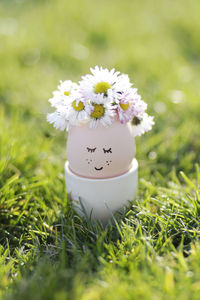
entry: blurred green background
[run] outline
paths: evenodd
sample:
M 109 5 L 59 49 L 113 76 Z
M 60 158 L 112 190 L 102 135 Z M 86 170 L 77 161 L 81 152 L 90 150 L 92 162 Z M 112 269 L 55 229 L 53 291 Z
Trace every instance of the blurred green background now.
M 56 282 L 52 270 L 51 279 L 43 291 L 43 297 L 37 290 L 37 280 L 22 281 L 29 276 L 21 270 L 21 262 L 31 273 L 36 265 L 40 266 L 34 278 L 49 277 L 48 272 L 41 276 L 41 267 L 38 261 L 42 251 L 60 239 L 62 246 L 67 247 L 65 261 L 69 261 L 68 250 L 72 261 L 83 259 L 80 271 L 76 264 L 70 278 L 75 278 L 68 288 L 70 297 L 89 299 L 107 299 L 105 295 L 106 283 L 98 288 L 97 292 L 92 289 L 87 291 L 87 279 L 100 268 L 106 274 L 112 273 L 102 260 L 109 261 L 110 254 L 106 257 L 104 244 L 114 243 L 125 254 L 127 250 L 121 244 L 115 227 L 110 229 L 109 238 L 105 241 L 106 233 L 93 229 L 98 238 L 91 242 L 90 237 L 91 232 L 83 221 L 73 219 L 72 209 L 68 203 L 64 184 L 63 167 L 66 156 L 65 152 L 66 134 L 58 132 L 46 122 L 46 113 L 51 111 L 48 101 L 60 80 L 80 80 L 81 76 L 89 72 L 89 68 L 98 65 L 109 68 L 115 68 L 123 73 L 128 73 L 142 97 L 148 104 L 148 113 L 155 116 L 155 125 L 152 131 L 137 140 L 137 156 L 140 166 L 140 180 L 138 197 L 140 210 L 146 209 L 146 214 L 155 214 L 154 223 L 159 222 L 163 209 L 170 199 L 174 201 L 167 209 L 168 217 L 176 219 L 172 208 L 178 204 L 188 194 L 188 189 L 180 196 L 184 180 L 178 177 L 181 170 L 194 181 L 196 175 L 195 164 L 199 162 L 200 144 L 200 86 L 199 82 L 200 70 L 200 4 L 198 0 L 187 1 L 129 0 L 106 0 L 99 1 L 93 0 L 0 0 L 0 7 L 0 230 L 1 258 L 0 275 L 2 292 L 11 285 L 13 278 L 17 278 L 16 296 L 10 293 L 10 298 L 15 299 L 26 296 L 26 299 L 67 299 L 68 293 L 64 291 L 54 297 L 60 282 L 55 284 L 51 291 L 52 282 Z M 162 282 L 167 282 L 167 300 L 181 294 L 181 285 L 185 281 L 180 279 L 179 294 L 170 294 L 170 290 L 176 287 L 170 275 L 158 282 L 159 274 L 165 274 L 164 269 L 149 270 L 144 263 L 147 276 L 144 283 L 138 268 L 138 284 L 135 289 L 142 299 L 152 299 L 148 291 L 156 294 L 159 300 L 162 296 Z M 183 219 L 186 212 L 183 208 L 183 216 L 178 225 L 172 224 L 173 231 L 167 222 L 160 232 L 170 232 L 166 239 L 172 239 L 172 244 L 177 246 L 184 235 L 183 228 L 191 225 L 189 219 Z M 112 291 L 118 284 L 117 278 L 115 284 L 110 282 L 110 296 L 117 298 L 120 294 L 123 299 L 131 299 L 131 290 L 126 296 L 126 275 L 123 279 L 122 290 Z M 72 234 L 70 240 L 61 237 L 55 229 L 63 215 L 67 234 Z M 186 248 L 190 249 L 190 243 L 199 240 L 198 225 L 196 225 L 196 233 L 188 232 Z M 198 292 L 191 279 L 181 299 L 186 299 L 192 286 Z M 133 241 L 143 242 L 142 232 L 146 217 L 141 219 L 141 237 L 132 237 Z M 130 225 L 124 225 L 124 232 L 129 235 L 135 231 Z M 82 226 L 83 234 L 78 242 L 76 235 Z M 174 244 L 172 236 L 177 231 L 180 235 Z M 78 294 L 70 293 L 76 289 L 80 280 L 80 287 Z M 151 277 L 157 274 L 157 280 L 151 285 Z M 112 279 L 119 275 L 114 267 Z M 190 188 L 194 187 L 192 183 L 184 177 Z M 82 274 L 88 274 L 85 280 L 82 284 Z M 153 208 L 161 205 L 160 209 L 150 209 L 153 200 Z M 139 285 L 145 285 L 144 291 L 140 290 Z M 162 201 L 158 203 L 156 199 L 158 194 Z M 123 265 L 124 257 L 120 256 L 119 260 Z M 149 222 L 145 232 L 151 227 Z M 139 260 L 145 257 L 144 251 Z M 166 259 L 166 266 L 171 263 Z M 99 282 L 101 275 L 96 275 Z M 39 253 L 34 256 L 32 251 Z M 30 256 L 35 258 L 30 262 Z M 66 262 L 65 268 L 70 267 Z M 162 253 L 169 253 L 166 249 Z

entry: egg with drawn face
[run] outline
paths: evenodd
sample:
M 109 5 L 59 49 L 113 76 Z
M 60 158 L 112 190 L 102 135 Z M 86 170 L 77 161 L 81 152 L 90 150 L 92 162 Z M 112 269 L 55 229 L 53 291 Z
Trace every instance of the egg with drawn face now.
M 72 126 L 69 130 L 67 142 L 67 155 L 70 170 L 77 175 L 88 178 L 109 178 L 121 175 L 129 171 L 132 162 L 135 155 L 135 142 L 132 127 L 130 123 L 121 124 L 117 119 L 112 125 L 105 127 L 103 125 L 99 124 L 97 128 L 90 128 L 88 124 L 84 124 L 79 126 Z

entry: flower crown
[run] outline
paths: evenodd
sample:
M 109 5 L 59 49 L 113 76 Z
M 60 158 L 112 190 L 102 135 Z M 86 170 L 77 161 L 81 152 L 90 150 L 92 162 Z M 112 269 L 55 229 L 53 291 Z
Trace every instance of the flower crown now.
M 49 99 L 51 106 L 56 108 L 55 112 L 51 113 L 47 115 L 47 121 L 52 124 L 56 128 L 62 130 L 68 129 L 70 126 L 79 125 L 88 121 L 90 128 L 96 128 L 100 122 L 104 126 L 110 126 L 117 117 L 122 124 L 132 121 L 131 122 L 134 127 L 134 135 L 139 136 L 151 129 L 154 123 L 153 118 L 146 113 L 147 105 L 141 98 L 141 96 L 137 93 L 137 89 L 132 87 L 128 75 L 115 71 L 115 69 L 109 70 L 97 66 L 94 69 L 90 69 L 92 74 L 88 74 L 82 77 L 82 80 L 77 84 L 69 80 L 62 82 L 61 80 L 57 91 L 53 91 L 53 98 Z

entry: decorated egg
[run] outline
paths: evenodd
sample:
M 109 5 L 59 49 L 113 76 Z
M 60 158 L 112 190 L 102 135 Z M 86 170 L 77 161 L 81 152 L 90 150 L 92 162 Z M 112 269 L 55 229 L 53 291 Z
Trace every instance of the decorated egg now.
M 121 124 L 119 121 L 115 120 L 109 127 L 105 127 L 100 123 L 97 128 L 91 128 L 86 124 L 79 126 L 72 126 L 69 130 L 67 142 L 67 156 L 69 163 L 69 167 L 71 171 L 80 176 L 91 178 L 107 178 L 121 175 L 125 173 L 130 169 L 132 161 L 135 155 L 135 139 L 133 133 L 133 129 L 130 123 Z

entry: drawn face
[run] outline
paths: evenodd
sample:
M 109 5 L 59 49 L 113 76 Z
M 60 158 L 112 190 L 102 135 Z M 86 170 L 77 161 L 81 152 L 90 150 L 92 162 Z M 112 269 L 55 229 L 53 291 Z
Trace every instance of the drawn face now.
M 127 172 L 130 169 L 132 160 L 135 155 L 135 143 L 130 124 L 122 124 L 116 121 L 111 125 L 107 127 L 100 125 L 94 129 L 89 128 L 88 123 L 81 126 L 74 126 L 69 131 L 67 145 L 67 157 L 69 162 L 69 166 L 72 171 L 73 172 L 78 175 L 89 178 L 107 178 L 117 176 Z
M 112 162 L 112 160 L 106 160 L 105 163 L 103 159 L 102 161 L 102 165 L 104 163 L 106 164 L 100 167 L 96 167 L 95 165 L 94 169 L 97 171 L 102 171 L 105 167 L 110 165 Z M 99 149 L 101 152 L 102 150 L 104 154 L 107 154 L 112 153 L 112 149 L 110 148 L 106 150 L 104 147 L 103 149 Z M 97 147 L 93 148 L 91 148 L 87 147 L 87 151 L 90 153 L 94 153 L 97 149 L 98 152 Z M 87 163 L 90 164 L 93 162 L 92 159 L 86 159 Z M 110 156 L 106 155 L 108 156 L 104 156 L 108 158 Z M 100 155 L 102 154 L 98 154 L 98 156 Z

